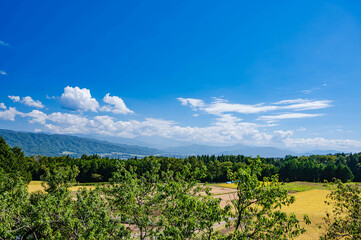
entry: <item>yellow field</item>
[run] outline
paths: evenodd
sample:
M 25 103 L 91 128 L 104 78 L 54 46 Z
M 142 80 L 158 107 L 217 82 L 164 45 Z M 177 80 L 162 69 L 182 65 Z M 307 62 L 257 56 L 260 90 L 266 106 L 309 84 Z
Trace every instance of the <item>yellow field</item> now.
M 324 202 L 326 199 L 326 195 L 331 192 L 327 190 L 319 190 L 315 189 L 317 190 L 312 190 L 301 192 L 296 193 L 292 194 L 296 197 L 295 203 L 287 207 L 284 207 L 283 210 L 288 213 L 294 212 L 300 221 L 306 213 L 312 222 L 311 225 L 300 224 L 308 231 L 296 239 L 302 240 L 306 240 L 319 239 L 319 236 L 324 232 L 323 228 L 319 229 L 318 226 L 323 224 L 322 218 L 325 217 L 325 211 L 331 212 L 332 206 L 325 204 Z
M 308 240 L 319 239 L 319 236 L 323 233 L 324 229 L 319 229 L 318 226 L 324 224 L 322 219 L 325 215 L 326 210 L 327 211 L 331 212 L 332 207 L 324 203 L 326 196 L 330 191 L 322 189 L 322 184 L 317 184 L 301 182 L 295 182 L 293 183 L 285 184 L 286 188 L 295 189 L 301 189 L 301 192 L 292 193 L 296 199 L 295 203 L 287 207 L 282 208 L 284 212 L 290 213 L 292 212 L 296 214 L 299 220 L 302 220 L 304 213 L 308 215 L 312 223 L 311 225 L 300 224 L 308 231 L 296 239 L 300 240 Z M 217 197 L 223 198 L 223 195 L 218 195 L 222 193 L 229 201 L 227 191 L 222 190 L 225 188 L 230 188 L 234 190 L 228 192 L 233 192 L 237 185 L 233 184 L 216 184 L 212 185 L 217 187 L 213 191 L 213 194 Z M 28 186 L 29 192 L 34 192 L 39 190 L 44 191 L 40 181 L 31 181 Z M 69 188 L 71 191 L 75 191 L 84 186 L 77 186 Z M 94 189 L 96 186 L 86 186 L 87 189 Z M 312 189 L 308 190 L 309 185 L 311 185 Z M 223 205 L 227 204 L 225 201 Z
M 34 192 L 39 190 L 43 191 L 44 189 L 42 185 L 41 186 L 41 181 L 31 181 L 28 186 L 28 191 L 30 192 Z M 71 191 L 76 191 L 80 188 L 85 187 L 83 186 L 77 186 L 69 188 Z M 94 186 L 84 186 L 88 189 L 93 189 L 96 187 Z
M 288 213 L 295 213 L 299 220 L 302 221 L 304 214 L 307 214 L 312 222 L 311 225 L 301 224 L 307 231 L 307 232 L 296 239 L 301 240 L 308 240 L 319 239 L 319 236 L 324 232 L 324 228 L 319 229 L 318 225 L 322 225 L 324 223 L 323 218 L 326 214 L 326 211 L 331 212 L 332 210 L 332 206 L 325 204 L 326 196 L 331 192 L 328 190 L 326 190 L 322 183 L 294 182 L 290 183 L 286 183 L 284 186 L 296 199 L 295 203 L 287 207 L 284 207 L 282 210 Z M 237 187 L 235 183 L 229 184 L 212 184 L 214 187 L 229 188 L 233 189 Z M 225 193 L 224 206 L 226 203 L 226 197 L 230 197 Z M 222 197 L 222 195 L 214 197 Z

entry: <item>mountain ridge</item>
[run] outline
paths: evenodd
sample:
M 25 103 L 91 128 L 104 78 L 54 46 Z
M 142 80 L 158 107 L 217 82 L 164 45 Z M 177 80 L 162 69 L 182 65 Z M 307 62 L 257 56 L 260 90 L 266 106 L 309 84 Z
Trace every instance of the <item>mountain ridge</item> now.
M 238 144 L 227 146 L 217 146 L 194 144 L 184 145 L 172 147 L 165 147 L 160 149 L 144 146 L 121 143 L 121 141 L 129 143 L 137 143 L 142 144 L 142 142 L 135 140 L 122 138 L 115 142 L 71 135 L 40 133 L 16 131 L 4 129 L 0 129 L 0 134 L 7 142 L 12 147 L 17 146 L 21 148 L 27 156 L 34 156 L 38 155 L 49 156 L 54 156 L 69 155 L 75 157 L 79 157 L 84 154 L 88 155 L 97 154 L 103 157 L 121 158 L 125 159 L 137 156 L 142 157 L 152 155 L 172 157 L 185 157 L 193 155 L 242 155 L 254 157 L 258 155 L 262 157 L 284 157 L 288 155 L 300 156 L 301 155 L 333 154 L 337 152 L 333 150 L 316 150 L 305 153 L 296 153 L 290 150 L 282 149 L 271 147 L 250 146 Z

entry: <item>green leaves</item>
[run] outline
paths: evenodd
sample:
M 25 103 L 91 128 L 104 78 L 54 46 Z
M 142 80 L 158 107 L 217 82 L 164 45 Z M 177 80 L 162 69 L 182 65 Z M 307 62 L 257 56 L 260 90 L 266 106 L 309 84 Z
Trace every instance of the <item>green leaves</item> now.
M 299 221 L 293 213 L 289 216 L 280 210 L 282 206 L 286 206 L 293 203 L 295 200 L 293 196 L 289 196 L 287 192 L 278 181 L 278 176 L 273 176 L 270 178 L 265 178 L 264 181 L 259 181 L 257 177 L 260 175 L 261 170 L 260 163 L 260 159 L 256 159 L 248 168 L 242 169 L 235 173 L 230 175 L 233 182 L 237 183 L 237 197 L 231 201 L 235 211 L 234 217 L 235 219 L 235 232 L 229 236 L 232 239 L 289 239 L 302 234 L 305 230 L 299 226 Z M 306 217 L 307 223 L 310 220 Z
M 155 158 L 148 171 L 140 176 L 137 175 L 136 170 L 131 167 L 128 172 L 123 163 L 119 163 L 118 169 L 115 173 L 110 186 L 105 186 L 103 190 L 107 199 L 113 207 L 113 211 L 121 221 L 129 226 L 129 232 L 133 238 L 148 239 L 193 239 L 196 237 L 210 239 L 218 234 L 213 229 L 213 225 L 226 219 L 227 212 L 229 208 L 225 210 L 220 208 L 220 200 L 209 196 L 209 190 L 197 185 L 196 179 L 205 172 L 203 168 L 199 169 L 197 168 L 191 171 L 191 165 L 185 165 L 182 173 L 178 172 L 175 176 L 172 171 L 160 172 L 160 165 Z
M 220 199 L 211 196 L 210 189 L 198 184 L 197 179 L 205 175 L 207 170 L 203 164 L 196 168 L 189 164 L 184 165 L 181 172 L 161 171 L 161 165 L 156 158 L 146 158 L 144 164 L 138 165 L 144 169 L 138 175 L 136 167 L 126 166 L 126 162 L 119 161 L 110 184 L 91 190 L 83 188 L 73 194 L 68 188 L 76 184 L 75 179 L 79 171 L 76 167 L 69 167 L 45 168 L 44 182 L 45 192 L 39 191 L 31 194 L 27 192 L 26 184 L 20 179 L 14 179 L 0 172 L 0 239 L 127 239 L 131 238 L 138 239 L 290 239 L 304 232 L 298 220 L 295 215 L 288 215 L 281 211 L 281 207 L 294 202 L 294 197 L 290 196 L 278 181 L 278 177 L 274 176 L 263 181 L 258 180 L 261 170 L 261 163 L 259 159 L 251 163 L 249 167 L 244 168 L 230 175 L 232 180 L 238 184 L 237 198 L 233 200 L 234 214 L 231 213 L 232 207 L 228 204 L 223 210 L 220 206 Z M 235 224 L 235 230 L 232 234 L 225 236 L 216 231 L 214 226 L 218 224 Z M 306 216 L 305 221 L 309 222 Z
M 338 180 L 334 183 L 331 183 L 331 187 L 332 191 L 328 196 L 328 200 L 326 203 L 334 206 L 332 214 L 328 213 L 324 219 L 326 226 L 326 234 L 320 238 L 323 239 L 361 239 L 361 189 L 359 185 L 345 184 Z

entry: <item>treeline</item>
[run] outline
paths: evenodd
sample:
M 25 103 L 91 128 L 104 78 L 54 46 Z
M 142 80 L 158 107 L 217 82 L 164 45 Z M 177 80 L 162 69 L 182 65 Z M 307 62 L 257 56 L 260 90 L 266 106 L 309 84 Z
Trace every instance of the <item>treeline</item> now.
M 172 170 L 174 172 L 182 172 L 187 164 L 190 164 L 192 170 L 199 168 L 206 168 L 206 174 L 199 180 L 209 182 L 223 182 L 230 181 L 228 172 L 235 172 L 249 165 L 254 158 L 241 155 L 235 156 L 231 155 L 223 156 L 193 156 L 185 158 L 159 157 L 152 156 L 143 158 L 134 158 L 127 160 L 121 160 L 109 158 L 103 158 L 96 155 L 88 156 L 84 155 L 80 158 L 73 158 L 68 156 L 56 157 L 28 157 L 27 161 L 30 165 L 29 171 L 30 171 L 34 180 L 39 180 L 45 169 L 57 166 L 77 166 L 80 171 L 76 181 L 83 182 L 108 182 L 116 168 L 117 161 L 123 161 L 127 169 L 131 167 L 136 169 L 137 174 L 141 175 L 150 169 L 153 162 L 159 162 L 161 167 L 162 171 Z M 361 153 L 354 154 L 319 155 L 296 157 L 298 156 L 287 156 L 284 158 L 261 158 L 262 166 L 262 170 L 259 179 L 277 174 L 279 175 L 280 180 L 285 182 L 296 181 L 323 182 L 324 180 L 331 181 L 335 178 L 342 180 L 343 182 L 352 181 L 361 182 Z
M 233 155 L 211 156 L 207 155 L 186 157 L 187 158 L 157 157 L 153 156 L 141 158 L 133 158 L 126 160 L 121 160 L 113 158 L 106 158 L 95 155 L 84 155 L 80 158 L 76 158 L 68 156 L 54 157 L 43 156 L 29 157 L 25 157 L 21 150 L 16 147 L 12 148 L 7 145 L 4 139 L 0 138 L 0 168 L 7 172 L 11 169 L 18 169 L 27 181 L 34 180 L 40 180 L 40 176 L 43 175 L 46 169 L 52 169 L 58 167 L 76 166 L 79 170 L 79 174 L 76 179 L 79 182 L 108 182 L 116 169 L 116 165 L 119 161 L 124 162 L 126 169 L 134 168 L 136 172 L 140 176 L 150 169 L 154 162 L 158 162 L 162 171 L 166 171 L 170 170 L 176 173 L 182 173 L 186 165 L 190 165 L 192 170 L 199 168 L 205 169 L 205 173 L 199 180 L 206 182 L 224 182 L 229 181 L 229 172 L 236 172 L 240 169 L 247 167 L 255 158 L 248 157 L 241 155 Z M 285 182 L 298 181 L 321 182 L 325 180 L 331 181 L 335 178 L 339 179 L 344 182 L 351 181 L 361 182 L 361 153 L 355 154 L 347 154 L 342 153 L 333 155 L 317 155 L 297 157 L 298 156 L 287 156 L 284 158 L 260 158 L 262 170 L 258 180 L 278 174 L 280 180 Z

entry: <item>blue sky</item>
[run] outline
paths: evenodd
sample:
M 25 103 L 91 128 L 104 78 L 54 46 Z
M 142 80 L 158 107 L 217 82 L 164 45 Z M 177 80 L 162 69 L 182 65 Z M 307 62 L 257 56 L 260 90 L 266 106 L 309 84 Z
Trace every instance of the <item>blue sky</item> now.
M 361 151 L 360 98 L 361 80 L 361 1 L 261 1 L 254 3 L 247 1 L 107 1 L 23 1 L 5 0 L 0 2 L 0 128 L 29 131 L 71 134 L 93 134 L 133 138 L 150 137 L 162 137 L 205 144 L 241 144 L 278 147 L 297 150 L 332 149 L 347 151 Z

